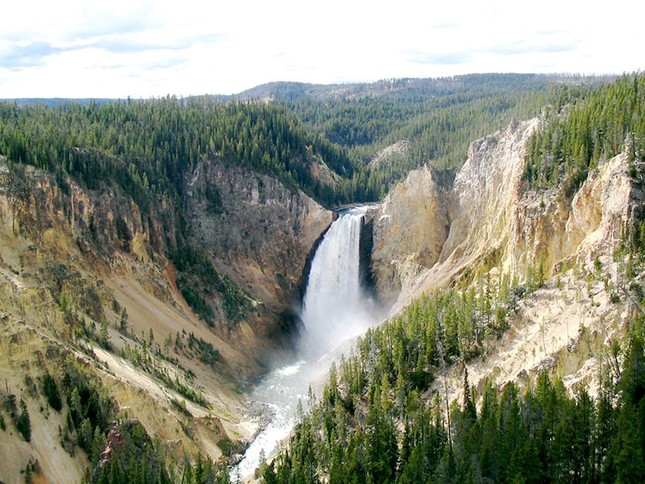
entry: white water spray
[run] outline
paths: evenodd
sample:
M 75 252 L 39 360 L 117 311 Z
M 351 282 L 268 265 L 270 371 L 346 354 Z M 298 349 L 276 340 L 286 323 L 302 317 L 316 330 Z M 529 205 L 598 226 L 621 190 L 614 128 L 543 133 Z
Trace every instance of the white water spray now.
M 366 210 L 363 206 L 343 212 L 326 233 L 313 259 L 302 308 L 301 318 L 305 328 L 302 351 L 309 354 L 328 350 L 333 348 L 343 341 L 363 333 L 370 326 L 374 319 L 370 312 L 370 305 L 361 286 L 360 273 L 360 247 L 361 231 Z
M 270 373 L 251 395 L 254 400 L 265 403 L 273 412 L 272 420 L 256 437 L 245 453 L 245 457 L 231 472 L 232 481 L 249 478 L 260 463 L 260 456 L 271 457 L 276 453 L 281 440 L 288 436 L 295 423 L 297 402 L 305 399 L 310 384 L 327 372 L 335 357 L 332 353 L 326 354 L 344 341 L 363 333 L 378 320 L 361 286 L 360 267 L 360 239 L 366 207 L 357 207 L 342 211 L 326 233 L 313 258 L 301 313 L 304 330 L 299 347 L 299 353 L 293 362 Z

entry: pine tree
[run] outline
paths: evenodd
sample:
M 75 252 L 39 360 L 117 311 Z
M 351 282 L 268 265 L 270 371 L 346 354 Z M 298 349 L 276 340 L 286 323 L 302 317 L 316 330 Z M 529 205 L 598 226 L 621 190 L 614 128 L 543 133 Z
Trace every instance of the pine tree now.
M 28 410 L 25 402 L 22 398 L 20 401 L 20 412 L 17 417 L 15 421 L 16 428 L 27 442 L 31 441 L 31 424 Z
M 626 358 L 620 384 L 622 392 L 616 425 L 616 433 L 613 438 L 610 452 L 612 461 L 615 466 L 617 481 L 622 482 L 637 482 L 645 477 L 645 349 L 641 335 L 636 329 L 631 335 L 628 354 Z M 638 328 L 644 322 L 637 320 L 635 326 Z

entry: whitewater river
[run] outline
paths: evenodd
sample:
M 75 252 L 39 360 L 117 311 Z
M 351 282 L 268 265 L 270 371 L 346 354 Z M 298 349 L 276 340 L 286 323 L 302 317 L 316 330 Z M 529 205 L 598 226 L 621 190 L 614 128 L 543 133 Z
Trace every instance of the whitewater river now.
M 360 255 L 360 236 L 367 207 L 355 207 L 338 212 L 339 216 L 326 233 L 313 258 L 301 313 L 304 330 L 299 347 L 299 356 L 292 362 L 273 370 L 252 392 L 251 399 L 267 406 L 273 414 L 269 424 L 260 431 L 245 453 L 243 460 L 230 471 L 233 482 L 242 482 L 253 475 L 260 462 L 261 454 L 270 459 L 277 452 L 279 443 L 289 435 L 295 423 L 298 402 L 302 401 L 303 409 L 307 407 L 309 386 L 315 387 L 323 380 L 333 361 L 337 360 L 342 352 L 350 348 L 349 342 L 375 324 L 379 319 L 373 303 L 367 298 L 361 285 L 359 265 Z
M 331 361 L 310 361 L 300 360 L 292 364 L 277 369 L 270 373 L 251 395 L 251 399 L 266 405 L 272 414 L 269 424 L 263 428 L 245 452 L 244 458 L 231 472 L 232 482 L 240 482 L 247 478 L 251 477 L 260 463 L 262 453 L 268 458 L 273 456 L 277 452 L 279 443 L 289 435 L 295 423 L 297 405 L 300 400 L 306 409 L 310 383 L 322 379 L 329 368 Z

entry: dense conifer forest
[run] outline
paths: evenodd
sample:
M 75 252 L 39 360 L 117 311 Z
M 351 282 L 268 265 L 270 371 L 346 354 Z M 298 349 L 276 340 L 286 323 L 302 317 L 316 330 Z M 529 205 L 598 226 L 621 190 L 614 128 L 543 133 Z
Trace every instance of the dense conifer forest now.
M 613 83 L 592 90 L 562 86 L 553 105 L 549 107 L 544 127 L 531 138 L 525 178 L 532 186 L 543 188 L 554 187 L 564 182 L 566 192 L 571 194 L 584 182 L 590 169 L 595 168 L 601 160 L 606 160 L 626 150 L 632 162 L 637 158 L 642 159 L 645 152 L 645 76 L 624 76 Z
M 645 354 L 643 350 L 643 319 L 638 319 L 628 339 L 625 362 L 619 375 L 606 375 L 598 400 L 593 400 L 584 388 L 578 388 L 572 396 L 565 391 L 562 381 L 542 373 L 535 384 L 523 395 L 513 383 L 508 383 L 501 391 L 488 384 L 483 391 L 481 408 L 477 410 L 465 371 L 463 402 L 452 402 L 447 418 L 440 398 L 428 402 L 420 398 L 425 386 L 417 387 L 417 381 L 401 374 L 415 374 L 415 365 L 404 363 L 381 342 L 368 349 L 378 355 L 376 364 L 369 361 L 364 352 L 374 339 L 372 334 L 361 344 L 361 356 L 343 361 L 338 371 L 334 371 L 320 401 L 298 427 L 289 447 L 273 463 L 264 465 L 261 472 L 265 482 L 319 482 L 328 478 L 330 482 L 520 482 L 639 482 L 645 474 L 643 452 L 645 441 Z M 379 367 L 379 360 L 390 366 L 385 372 Z M 619 377 L 617 386 L 611 377 Z
M 568 76 L 509 74 L 487 74 L 438 79 L 410 79 L 388 80 L 368 85 L 328 86 L 313 86 L 289 83 L 281 83 L 257 88 L 242 96 L 249 97 L 268 97 L 292 110 L 303 123 L 334 143 L 347 149 L 356 169 L 350 193 L 359 198 L 379 199 L 397 182 L 411 170 L 425 163 L 450 173 L 459 168 L 464 161 L 467 148 L 472 140 L 506 127 L 512 119 L 527 119 L 539 114 L 543 106 L 557 99 L 560 86 L 588 86 L 609 81 L 609 77 L 587 78 Z M 379 150 L 402 140 L 408 142 L 405 151 L 390 157 L 382 163 L 370 164 L 371 159 Z
M 279 106 L 256 103 L 217 103 L 205 98 L 178 99 L 170 98 L 145 101 L 117 101 L 101 104 L 91 102 L 87 104 L 69 103 L 54 108 L 37 104 L 22 106 L 4 103 L 0 107 L 0 152 L 12 162 L 29 164 L 61 175 L 68 174 L 91 189 L 99 188 L 103 184 L 117 183 L 143 206 L 148 206 L 160 195 L 181 195 L 187 173 L 206 157 L 214 157 L 275 176 L 294 188 L 299 188 L 324 202 L 333 203 L 337 201 L 328 188 L 312 177 L 309 165 L 314 155 L 322 157 L 327 165 L 344 179 L 352 176 L 352 166 L 344 152 L 325 139 L 309 135 L 289 112 Z
M 92 190 L 106 184 L 117 183 L 144 207 L 152 205 L 157 197 L 169 194 L 181 196 L 187 172 L 209 156 L 275 176 L 293 188 L 299 188 L 327 206 L 359 201 L 376 201 L 411 169 L 427 162 L 440 169 L 455 170 L 463 163 L 467 146 L 472 140 L 506 126 L 511 119 L 524 119 L 537 115 L 543 106 L 563 97 L 558 86 L 572 86 L 584 92 L 585 87 L 610 79 L 536 75 L 496 75 L 490 74 L 431 80 L 396 80 L 367 85 L 347 85 L 343 95 L 333 94 L 338 87 L 320 87 L 285 83 L 250 92 L 233 99 L 218 97 L 166 98 L 147 100 L 20 101 L 0 103 L 0 153 L 14 163 L 24 163 L 48 170 L 62 177 L 66 173 Z M 376 151 L 400 140 L 409 140 L 408 150 L 384 163 L 369 167 L 369 161 Z M 334 174 L 336 181 L 320 180 L 313 175 L 311 165 L 315 160 L 322 161 Z M 262 96 L 268 96 L 274 101 L 266 102 Z
M 441 381 L 448 365 L 466 361 L 476 354 L 476 341 L 493 341 L 503 329 L 503 313 L 513 305 L 512 298 L 491 303 L 485 295 L 461 294 L 453 290 L 433 294 L 417 302 L 384 328 L 371 330 L 359 341 L 356 354 L 343 360 L 333 368 L 320 400 L 310 396 L 311 411 L 303 417 L 285 451 L 260 470 L 264 482 L 429 482 L 639 482 L 645 474 L 645 363 L 643 317 L 636 318 L 622 346 L 625 361 L 620 369 L 607 362 L 598 399 L 592 399 L 584 387 L 578 387 L 572 395 L 566 391 L 561 380 L 552 378 L 545 372 L 524 394 L 511 382 L 499 390 L 488 383 L 483 390 L 481 408 L 476 408 L 474 391 L 469 385 L 467 371 L 463 370 L 464 397 L 460 402 L 444 400 L 440 392 L 429 400 L 426 393 L 433 380 Z

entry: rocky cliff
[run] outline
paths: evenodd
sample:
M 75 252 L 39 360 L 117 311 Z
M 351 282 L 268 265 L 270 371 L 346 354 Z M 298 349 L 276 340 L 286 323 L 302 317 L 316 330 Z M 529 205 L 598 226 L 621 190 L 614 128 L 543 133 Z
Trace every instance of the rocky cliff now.
M 539 125 L 539 119 L 521 123 L 514 122 L 506 130 L 473 142 L 470 146 L 467 159 L 450 188 L 440 186 L 435 180 L 432 169 L 425 167 L 414 171 L 386 197 L 376 218 L 374 233 L 373 269 L 381 292 L 387 297 L 391 296 L 390 287 L 399 287 L 397 307 L 414 295 L 432 288 L 450 283 L 460 276 L 471 276 L 480 267 L 497 267 L 523 280 L 529 267 L 541 265 L 547 276 L 570 257 L 582 260 L 592 258 L 600 251 L 615 247 L 621 237 L 621 226 L 633 220 L 643 196 L 628 173 L 629 166 L 627 155 L 622 154 L 601 164 L 599 168 L 591 172 L 587 180 L 571 199 L 556 189 L 535 191 L 528 189 L 523 181 L 525 146 L 527 139 Z
M 510 318 L 512 329 L 496 348 L 486 349 L 486 356 L 472 363 L 469 373 L 472 383 L 477 384 L 487 376 L 498 377 L 500 382 L 516 379 L 544 367 L 552 368 L 573 382 L 598 376 L 602 358 L 590 360 L 594 353 L 604 354 L 608 342 L 618 334 L 636 309 L 625 288 L 638 281 L 630 281 L 625 271 L 626 262 L 619 255 L 626 229 L 642 218 L 643 190 L 641 178 L 633 175 L 643 166 L 631 167 L 626 153 L 598 164 L 575 194 L 567 197 L 561 189 L 533 190 L 523 180 L 526 144 L 530 134 L 540 126 L 539 118 L 521 123 L 513 122 L 506 130 L 472 142 L 467 159 L 450 188 L 440 186 L 428 166 L 414 171 L 388 195 L 375 219 L 372 265 L 381 298 L 394 300 L 393 314 L 415 297 L 439 287 L 475 283 L 479 280 L 498 281 L 503 277 L 510 278 L 523 292 L 528 285 L 538 286 L 537 290 L 521 301 Z M 463 386 L 458 375 L 452 383 L 455 393 Z M 571 352 L 583 346 L 587 347 L 585 355 Z
M 453 198 L 448 189 L 440 186 L 435 180 L 432 169 L 427 166 L 412 172 L 385 197 L 378 212 L 374 217 L 374 245 L 372 253 L 372 270 L 375 284 L 381 300 L 386 304 L 395 302 L 399 294 L 407 294 L 420 272 L 433 266 L 438 260 L 449 233 L 454 203 Z
M 206 253 L 213 261 L 217 269 L 227 275 L 253 298 L 256 314 L 286 314 L 299 303 L 300 284 L 305 263 L 313 246 L 332 221 L 332 213 L 301 192 L 289 189 L 273 178 L 213 160 L 197 165 L 188 183 L 186 205 L 186 212 L 190 218 L 188 222 L 192 240 L 203 245 Z M 266 336 L 280 331 L 275 326 L 275 317 L 263 323 L 259 320 L 253 329 Z

